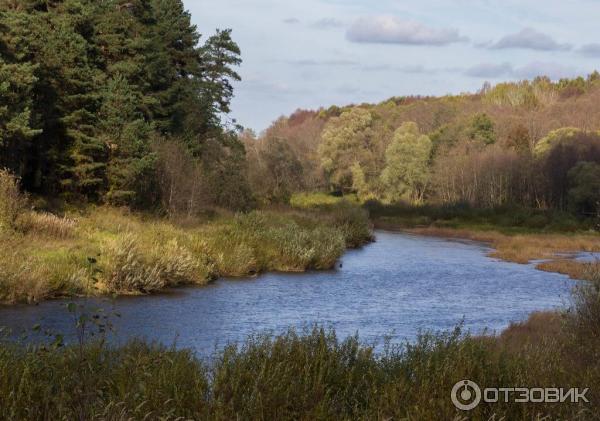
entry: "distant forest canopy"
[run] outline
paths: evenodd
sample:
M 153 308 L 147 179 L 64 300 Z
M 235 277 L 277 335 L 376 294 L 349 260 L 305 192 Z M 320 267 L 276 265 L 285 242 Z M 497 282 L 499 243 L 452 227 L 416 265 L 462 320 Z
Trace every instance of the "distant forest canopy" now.
M 280 118 L 259 136 L 247 131 L 241 135 L 247 150 L 250 184 L 261 200 L 268 201 L 287 201 L 292 193 L 305 190 L 357 195 L 361 201 L 373 200 L 385 203 L 436 204 L 465 204 L 477 207 L 494 207 L 510 205 L 567 210 L 583 215 L 598 215 L 600 191 L 600 73 L 594 72 L 586 78 L 565 79 L 555 82 L 546 77 L 539 77 L 532 81 L 502 83 L 495 86 L 486 83 L 479 93 L 440 97 L 395 97 L 381 103 L 331 107 L 315 111 L 299 110 L 290 116 Z
M 244 148 L 238 139 L 234 122 L 223 122 L 233 95 L 232 81 L 240 79 L 234 68 L 241 63 L 240 52 L 228 29 L 201 37 L 180 0 L 0 0 L 0 168 L 5 167 L 20 177 L 24 189 L 44 197 L 60 197 L 64 200 L 104 203 L 150 209 L 194 212 L 204 206 L 222 206 L 237 209 L 247 208 L 253 200 L 246 179 Z

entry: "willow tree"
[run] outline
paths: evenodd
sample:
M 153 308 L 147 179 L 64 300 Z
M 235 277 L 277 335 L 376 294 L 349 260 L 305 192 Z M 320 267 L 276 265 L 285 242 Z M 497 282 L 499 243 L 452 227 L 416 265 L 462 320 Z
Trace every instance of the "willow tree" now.
M 386 165 L 381 175 L 382 182 L 385 188 L 385 197 L 387 201 L 394 202 L 402 200 L 407 200 L 413 203 L 421 203 L 430 177 L 429 162 L 432 149 L 432 142 L 428 136 L 420 134 L 417 124 L 412 122 L 406 122 L 394 133 L 394 137 L 385 153 Z
M 331 186 L 335 189 L 344 192 L 352 191 L 353 183 L 352 167 L 357 162 L 363 166 L 373 160 L 372 143 L 372 130 L 373 118 L 370 111 L 362 108 L 354 108 L 330 120 L 322 132 L 322 142 L 318 150 L 322 166 L 326 173 Z

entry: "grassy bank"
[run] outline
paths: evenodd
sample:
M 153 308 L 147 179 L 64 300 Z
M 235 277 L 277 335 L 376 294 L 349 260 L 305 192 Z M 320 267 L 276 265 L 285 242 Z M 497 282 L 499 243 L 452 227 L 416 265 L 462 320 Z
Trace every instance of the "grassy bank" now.
M 524 264 L 534 262 L 537 269 L 568 275 L 575 279 L 585 279 L 589 262 L 579 261 L 571 257 L 581 252 L 600 252 L 600 235 L 586 232 L 562 234 L 548 233 L 536 233 L 506 234 L 493 229 L 443 228 L 433 226 L 412 228 L 376 219 L 375 226 L 383 229 L 399 229 L 416 234 L 449 238 L 466 239 L 488 243 L 493 249 L 489 256 L 507 261 Z
M 58 344 L 28 348 L 6 344 L 0 345 L 0 419 L 174 419 L 221 420 L 242 419 L 265 420 L 397 420 L 472 419 L 549 420 L 568 419 L 589 420 L 598 418 L 600 397 L 600 288 L 597 282 L 578 291 L 573 311 L 562 314 L 535 314 L 525 323 L 514 325 L 497 337 L 472 337 L 459 331 L 423 335 L 414 343 L 401 346 L 388 345 L 381 354 L 354 338 L 339 340 L 333 332 L 317 328 L 298 333 L 292 331 L 280 336 L 260 335 L 249 338 L 241 347 L 231 346 L 204 363 L 188 351 L 138 342 L 119 348 L 112 348 L 98 342 L 63 348 Z M 483 403 L 469 413 L 459 412 L 451 403 L 450 392 L 454 384 L 463 379 L 471 379 L 483 387 L 569 387 L 590 388 L 586 396 L 591 403 L 517 403 L 511 402 Z
M 66 218 L 60 218 L 47 214 L 27 213 L 24 228 L 3 234 L 0 238 L 0 247 L 5 251 L 0 257 L 0 300 L 5 302 L 36 301 L 53 297 L 96 294 L 129 294 L 150 293 L 164 288 L 188 284 L 204 284 L 220 276 L 245 276 L 267 271 L 296 271 L 331 268 L 347 247 L 356 247 L 368 240 L 370 235 L 366 215 L 358 209 L 344 208 L 330 214 L 258 211 L 247 214 L 217 217 L 209 221 L 195 222 L 184 227 L 162 219 L 131 214 L 121 210 L 109 208 L 99 208 Z
M 141 294 L 186 284 L 204 284 L 220 276 L 245 276 L 267 271 L 299 271 L 331 268 L 347 247 L 356 247 L 370 240 L 370 229 L 366 212 L 355 206 L 340 204 L 329 212 L 291 211 L 257 211 L 246 214 L 215 216 L 209 219 L 187 221 L 183 224 L 151 216 L 136 214 L 113 208 L 88 208 L 84 211 L 72 212 L 63 217 L 28 210 L 27 202 L 15 194 L 4 208 L 0 233 L 0 301 L 7 303 L 40 301 L 49 298 L 79 295 L 112 294 Z
M 585 279 L 588 264 L 572 259 L 573 255 L 583 252 L 600 252 L 600 235 L 597 230 L 598 221 L 592 218 L 578 219 L 568 213 L 515 207 L 491 209 L 478 209 L 465 206 L 430 206 L 386 205 L 376 202 L 368 202 L 362 205 L 369 213 L 375 228 L 411 232 L 416 234 L 450 238 L 466 239 L 488 243 L 494 250 L 490 255 L 507 261 L 524 264 L 536 261 L 536 267 L 541 270 L 565 274 L 577 279 Z M 358 204 L 356 196 L 337 197 L 322 193 L 305 193 L 295 195 L 290 203 L 299 210 L 316 209 L 325 211 L 344 202 Z

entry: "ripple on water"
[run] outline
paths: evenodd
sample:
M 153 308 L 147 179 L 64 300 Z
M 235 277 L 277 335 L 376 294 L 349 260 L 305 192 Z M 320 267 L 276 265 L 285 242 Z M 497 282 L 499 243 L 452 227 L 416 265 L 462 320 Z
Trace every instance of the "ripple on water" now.
M 450 330 L 464 319 L 464 327 L 475 333 L 488 329 L 497 331 L 506 327 L 510 322 L 524 320 L 532 311 L 554 309 L 568 305 L 573 282 L 564 276 L 535 270 L 531 265 L 520 265 L 496 260 L 485 256 L 489 249 L 475 243 L 379 231 L 376 242 L 362 249 L 349 251 L 342 259 L 343 266 L 334 271 L 287 274 L 275 273 L 253 278 L 231 280 L 222 279 L 206 287 L 186 288 L 162 295 L 111 300 L 87 299 L 77 301 L 91 308 L 99 307 L 122 316 L 112 318 L 115 329 L 115 341 L 125 341 L 135 336 L 194 349 L 205 355 L 228 342 L 240 341 L 250 333 L 264 331 L 282 332 L 291 326 L 300 328 L 314 323 L 334 327 L 341 338 L 358 332 L 364 341 L 371 343 L 389 334 L 394 342 L 414 339 L 420 330 Z M 55 301 L 33 306 L 15 306 L 0 309 L 0 325 L 9 327 L 13 332 L 23 332 L 38 323 L 53 332 L 68 333 L 73 331 L 72 316 L 65 311 L 65 302 Z

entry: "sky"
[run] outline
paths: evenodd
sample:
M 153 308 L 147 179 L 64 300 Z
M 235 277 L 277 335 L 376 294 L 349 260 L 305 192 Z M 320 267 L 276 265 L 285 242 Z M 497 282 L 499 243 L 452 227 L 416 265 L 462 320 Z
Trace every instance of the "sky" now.
M 544 74 L 554 79 L 587 74 L 600 67 L 600 0 L 305 0 L 183 0 L 204 39 L 218 29 L 232 28 L 234 39 L 241 47 L 243 63 L 238 69 L 243 81 L 236 83 L 231 117 L 245 127 L 260 132 L 281 115 L 288 115 L 299 108 L 309 109 L 366 102 L 378 102 L 394 96 L 417 95 L 442 95 L 477 91 L 486 80 L 492 83 L 529 78 Z

